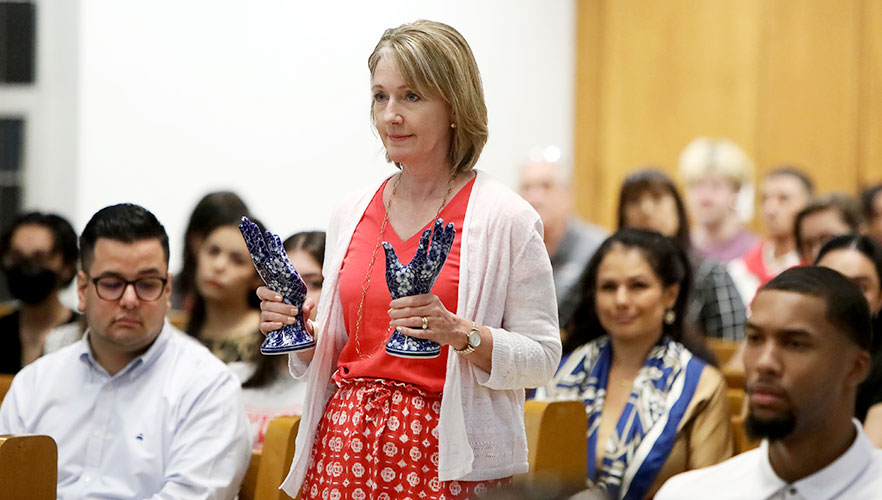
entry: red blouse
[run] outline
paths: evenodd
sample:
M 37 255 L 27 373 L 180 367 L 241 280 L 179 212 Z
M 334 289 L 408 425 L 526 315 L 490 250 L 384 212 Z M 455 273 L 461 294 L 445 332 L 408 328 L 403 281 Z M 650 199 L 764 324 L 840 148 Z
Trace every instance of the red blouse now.
M 382 195 L 386 183 L 383 183 L 369 204 L 355 230 L 340 271 L 340 295 L 345 323 L 349 338 L 340 355 L 334 379 L 378 378 L 410 383 L 431 392 L 442 392 L 445 378 L 448 346 L 443 346 L 439 357 L 432 359 L 413 359 L 390 356 L 385 351 L 385 344 L 390 336 L 388 308 L 392 299 L 385 280 L 385 254 L 382 247 L 378 249 L 365 299 L 358 344 L 361 354 L 369 357 L 363 359 L 356 350 L 355 336 L 358 311 L 362 296 L 362 286 L 385 214 Z M 457 308 L 462 228 L 474 178 L 448 202 L 439 215 L 446 223 L 453 222 L 457 232 L 451 250 L 431 293 L 437 295 L 447 310 L 455 313 Z M 391 225 L 387 224 L 384 239 L 392 245 L 400 261 L 406 265 L 414 257 L 423 231 L 433 225 L 434 219 L 406 240 L 401 240 Z

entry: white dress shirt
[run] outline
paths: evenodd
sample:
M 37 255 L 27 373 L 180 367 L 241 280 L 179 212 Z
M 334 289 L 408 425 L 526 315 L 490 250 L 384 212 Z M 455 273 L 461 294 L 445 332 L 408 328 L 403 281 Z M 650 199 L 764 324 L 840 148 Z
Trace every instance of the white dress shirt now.
M 714 466 L 682 473 L 670 479 L 655 496 L 655 500 L 704 500 L 710 498 L 718 500 L 825 500 L 839 499 L 858 500 L 882 499 L 882 450 L 875 449 L 863 431 L 859 422 L 854 420 L 858 435 L 846 452 L 822 470 L 793 483 L 788 483 L 778 477 L 773 470 L 768 457 L 768 441 L 764 440 L 759 448 L 741 454 Z
M 0 434 L 47 434 L 58 444 L 58 499 L 230 499 L 235 497 L 250 458 L 251 445 L 248 426 L 240 399 L 240 384 L 236 377 L 206 349 L 166 323 L 157 339 L 146 352 L 112 377 L 95 361 L 86 335 L 82 340 L 38 359 L 18 373 L 0 409 Z

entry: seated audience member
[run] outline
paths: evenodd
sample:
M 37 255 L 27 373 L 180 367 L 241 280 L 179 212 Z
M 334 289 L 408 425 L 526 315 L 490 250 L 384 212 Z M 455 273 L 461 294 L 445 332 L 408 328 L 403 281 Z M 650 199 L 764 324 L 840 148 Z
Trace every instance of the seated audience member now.
M 245 202 L 236 194 L 229 191 L 207 193 L 196 205 L 191 215 L 185 230 L 183 252 L 183 265 L 181 271 L 175 276 L 175 287 L 172 297 L 172 309 L 188 313 L 192 311 L 195 291 L 196 261 L 200 246 L 208 234 L 219 225 L 226 224 L 231 220 L 235 220 L 249 212 Z
M 700 254 L 723 264 L 740 257 L 759 242 L 759 237 L 744 226 L 742 216 L 738 210 L 743 192 L 750 191 L 748 187 L 754 165 L 741 148 L 728 139 L 716 139 L 701 137 L 692 141 L 682 152 L 679 159 L 679 173 L 686 186 L 685 197 L 693 223 L 691 238 L 693 248 Z
M 0 261 L 10 292 L 19 302 L 18 309 L 0 319 L 0 373 L 15 373 L 42 355 L 46 338 L 53 329 L 61 325 L 77 322 L 78 314 L 62 304 L 58 294 L 71 283 L 76 273 L 77 249 L 77 236 L 68 221 L 58 215 L 33 212 L 18 217 L 0 236 Z
M 882 184 L 878 184 L 868 188 L 861 192 L 860 199 L 861 207 L 864 219 L 866 224 L 865 229 L 867 234 L 872 237 L 882 245 L 882 195 Z
M 747 336 L 744 360 L 747 375 L 748 413 L 745 426 L 750 435 L 764 438 L 759 448 L 741 454 L 720 464 L 674 477 L 659 492 L 655 500 L 808 498 L 877 499 L 882 493 L 882 451 L 874 449 L 857 420 L 853 418 L 857 387 L 867 375 L 870 363 L 871 325 L 868 305 L 859 288 L 838 272 L 822 267 L 800 267 L 785 271 L 762 287 L 757 293 L 746 329 Z
M 307 231 L 296 233 L 285 240 L 283 244 L 289 258 L 307 285 L 307 299 L 311 299 L 315 304 L 319 303 L 323 282 L 322 269 L 324 262 L 326 235 L 325 231 Z M 311 312 L 311 319 L 314 319 L 318 309 L 314 307 Z
M 567 324 L 580 300 L 578 283 L 591 256 L 608 234 L 604 229 L 581 221 L 573 213 L 573 200 L 571 188 L 559 165 L 547 162 L 529 162 L 521 168 L 519 182 L 519 191 L 522 197 L 531 204 L 539 214 L 544 226 L 544 241 L 551 260 L 558 307 L 559 324 L 563 327 Z
M 618 207 L 618 225 L 620 229 L 630 227 L 653 230 L 672 238 L 687 252 L 692 268 L 694 288 L 691 292 L 684 321 L 709 337 L 731 340 L 740 340 L 743 336 L 743 326 L 746 319 L 746 309 L 734 283 L 724 267 L 712 260 L 700 256 L 692 250 L 689 237 L 689 223 L 682 200 L 672 180 L 663 172 L 653 169 L 635 171 L 624 179 L 621 189 Z
M 796 215 L 794 221 L 794 234 L 796 246 L 803 264 L 809 264 L 814 262 L 822 245 L 833 237 L 861 231 L 863 227 L 863 220 L 859 206 L 856 200 L 844 194 L 834 193 L 811 199 Z
M 625 228 L 612 235 L 599 248 L 586 270 L 584 299 L 574 318 L 578 323 L 567 342 L 583 342 L 566 360 L 549 385 L 536 392 L 539 399 L 583 400 L 588 416 L 588 479 L 605 489 L 612 499 L 649 499 L 668 478 L 683 471 L 715 464 L 733 455 L 726 385 L 721 373 L 691 353 L 681 341 L 690 280 L 690 264 L 682 249 L 671 239 L 652 231 Z
M 306 391 L 306 384 L 293 378 L 287 371 L 287 356 L 276 356 L 260 355 L 254 363 L 238 362 L 230 363 L 230 367 L 243 381 L 243 403 L 252 428 L 255 449 L 262 449 L 265 433 L 270 421 L 277 416 L 301 414 Z M 296 233 L 284 241 L 284 246 L 289 258 L 307 285 L 307 296 L 313 303 L 318 304 L 323 282 L 322 272 L 325 244 L 325 233 L 320 231 Z M 312 319 L 314 319 L 316 308 L 312 308 Z M 260 335 L 258 341 L 262 341 L 264 336 Z
M 261 357 L 259 347 L 264 338 L 258 329 L 260 313 L 256 289 L 263 284 L 252 262 L 250 254 L 238 226 L 241 214 L 217 226 L 206 234 L 198 253 L 193 306 L 186 332 L 196 338 L 225 363 L 241 361 L 255 364 Z M 264 226 L 257 222 L 262 232 Z
M 24 368 L 16 377 L 0 408 L 0 434 L 47 434 L 58 443 L 58 499 L 104 498 L 229 499 L 236 495 L 250 457 L 250 443 L 238 382 L 233 374 L 209 352 L 165 321 L 171 289 L 171 276 L 168 272 L 168 239 L 164 228 L 149 211 L 136 205 L 124 204 L 103 208 L 90 219 L 80 238 L 82 268 L 77 275 L 78 308 L 85 313 L 89 328 L 82 340 L 41 358 Z
M 871 346 L 871 373 L 858 388 L 855 410 L 855 416 L 864 423 L 864 430 L 876 447 L 882 448 L 882 320 L 879 315 L 882 310 L 882 247 L 871 237 L 863 235 L 846 235 L 835 237 L 823 245 L 814 264 L 834 269 L 844 275 L 860 287 L 870 307 L 873 325 L 873 342 Z
M 795 244 L 793 229 L 795 216 L 806 204 L 814 192 L 814 185 L 811 179 L 801 171 L 792 167 L 778 167 L 767 174 L 760 187 L 762 203 L 762 215 L 766 233 L 766 239 L 756 245 L 740 258 L 732 261 L 728 264 L 728 269 L 741 294 L 744 303 L 749 304 L 758 288 L 783 270 L 800 264 L 800 260 Z

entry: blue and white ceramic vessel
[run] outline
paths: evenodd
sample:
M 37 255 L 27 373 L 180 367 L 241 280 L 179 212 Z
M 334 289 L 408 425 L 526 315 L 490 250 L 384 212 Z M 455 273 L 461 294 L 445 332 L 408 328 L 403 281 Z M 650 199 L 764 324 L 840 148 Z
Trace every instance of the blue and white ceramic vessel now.
M 386 259 L 386 281 L 393 300 L 402 297 L 429 293 L 439 275 L 451 248 L 456 234 L 453 223 L 449 223 L 445 228 L 443 219 L 436 219 L 433 229 L 427 229 L 423 232 L 416 254 L 409 264 L 405 266 L 401 264 L 391 244 L 383 242 Z M 407 336 L 396 329 L 386 344 L 386 352 L 394 356 L 408 358 L 434 358 L 440 355 L 440 345 L 433 341 Z
M 261 233 L 259 227 L 247 218 L 243 217 L 239 227 L 250 253 L 257 272 L 267 286 L 282 295 L 284 302 L 301 309 L 306 296 L 307 286 L 289 259 L 279 236 L 271 232 Z M 315 339 L 306 331 L 304 314 L 301 310 L 293 324 L 285 326 L 281 329 L 268 333 L 261 347 L 261 353 L 270 355 L 281 354 L 308 349 L 315 346 Z

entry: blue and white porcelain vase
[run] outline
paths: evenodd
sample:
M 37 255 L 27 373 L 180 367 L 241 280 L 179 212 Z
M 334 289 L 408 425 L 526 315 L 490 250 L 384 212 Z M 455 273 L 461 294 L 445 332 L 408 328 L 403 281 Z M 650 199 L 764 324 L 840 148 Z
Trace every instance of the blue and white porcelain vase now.
M 306 284 L 289 259 L 279 236 L 269 231 L 261 233 L 260 228 L 246 217 L 242 217 L 239 227 L 250 253 L 257 272 L 267 286 L 281 295 L 284 302 L 301 309 L 306 296 Z M 294 323 L 268 333 L 261 347 L 261 353 L 269 355 L 283 354 L 315 347 L 315 339 L 306 331 L 304 313 L 300 310 Z
M 438 277 L 450 251 L 456 234 L 453 223 L 449 223 L 445 228 L 443 219 L 436 219 L 433 229 L 427 229 L 423 232 L 416 254 L 409 264 L 405 266 L 401 264 L 391 244 L 383 242 L 386 259 L 386 268 L 385 277 L 393 300 L 402 297 L 429 293 Z M 389 355 L 406 358 L 434 358 L 440 355 L 440 344 L 430 340 L 416 338 L 403 334 L 397 328 L 386 343 L 386 351 Z

